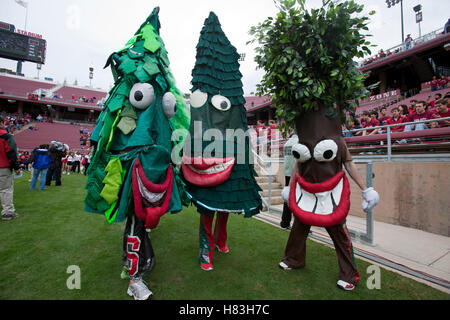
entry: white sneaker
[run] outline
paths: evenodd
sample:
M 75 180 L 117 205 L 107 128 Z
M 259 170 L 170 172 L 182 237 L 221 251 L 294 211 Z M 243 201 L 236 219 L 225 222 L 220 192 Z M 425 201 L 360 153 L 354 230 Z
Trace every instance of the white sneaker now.
M 355 287 L 354 285 L 349 283 L 342 280 L 338 280 L 337 284 L 338 288 L 339 288 L 346 291 L 351 291 L 355 289 Z
M 291 268 L 286 264 L 282 261 L 279 263 L 279 267 L 283 269 L 284 270 L 290 270 L 293 268 Z
M 135 300 L 146 300 L 150 298 L 153 294 L 147 287 L 145 283 L 144 283 L 142 279 L 135 280 L 135 281 L 129 285 L 127 292 L 128 295 L 134 297 Z

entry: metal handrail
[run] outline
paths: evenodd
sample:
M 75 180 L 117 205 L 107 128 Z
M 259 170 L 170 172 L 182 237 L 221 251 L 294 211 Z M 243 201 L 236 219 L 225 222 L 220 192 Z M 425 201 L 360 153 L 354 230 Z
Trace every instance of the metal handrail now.
M 450 120 L 450 117 L 447 117 L 443 118 L 437 118 L 429 120 L 424 120 L 412 122 L 408 122 L 396 124 L 379 126 L 373 127 L 369 127 L 357 129 L 347 130 L 347 132 L 357 132 L 361 131 L 378 129 L 382 129 L 386 128 L 386 132 L 387 136 L 386 138 L 387 142 L 387 161 L 391 161 L 392 159 L 392 153 L 391 132 L 391 127 L 397 127 L 422 123 L 440 122 L 441 121 Z M 373 136 L 376 137 L 376 135 Z
M 438 118 L 427 120 L 423 120 L 412 122 L 408 122 L 395 124 L 389 125 L 378 126 L 355 129 L 345 131 L 347 132 L 353 132 L 364 131 L 369 129 L 372 130 L 372 129 L 387 128 L 396 127 L 409 125 L 412 124 L 425 123 L 434 122 L 438 122 L 446 120 L 450 120 L 450 117 L 447 117 L 443 118 Z
M 369 65 L 373 63 L 381 61 L 406 51 L 412 49 L 413 47 L 406 49 L 406 42 L 402 43 L 387 49 L 384 52 L 386 55 L 385 57 L 378 58 L 378 60 L 364 64 L 364 61 L 371 58 L 378 56 L 378 54 L 373 55 L 365 59 L 358 62 L 357 62 L 359 67 L 364 67 Z M 436 38 L 438 33 L 442 33 L 443 29 L 442 27 L 440 28 L 435 30 L 429 33 L 417 38 L 412 40 L 412 42 L 414 46 L 421 45 L 427 42 Z M 387 54 L 388 50 L 392 53 L 391 55 L 387 55 Z M 395 52 L 396 48 L 401 50 L 399 52 Z

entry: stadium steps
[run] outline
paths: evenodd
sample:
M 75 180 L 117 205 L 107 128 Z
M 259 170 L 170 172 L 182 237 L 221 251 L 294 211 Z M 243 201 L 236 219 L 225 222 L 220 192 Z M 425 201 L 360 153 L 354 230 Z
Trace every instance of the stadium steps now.
M 267 204 L 269 201 L 269 184 L 268 177 L 262 174 L 257 166 L 255 166 L 255 170 L 257 171 L 258 175 L 256 178 L 257 183 L 261 187 L 262 191 L 260 193 L 261 197 L 263 197 Z M 281 193 L 283 189 L 283 187 L 280 183 L 276 181 L 272 181 L 271 184 L 271 197 L 270 201 L 271 205 L 281 205 L 283 204 L 283 200 L 281 197 Z M 263 211 L 267 210 L 267 206 L 263 206 Z

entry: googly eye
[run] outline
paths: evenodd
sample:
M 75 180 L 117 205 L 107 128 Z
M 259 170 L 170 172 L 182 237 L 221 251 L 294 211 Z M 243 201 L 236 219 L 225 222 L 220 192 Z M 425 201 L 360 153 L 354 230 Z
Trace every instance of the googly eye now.
M 166 92 L 168 93 L 165 93 L 162 99 L 162 105 L 163 111 L 165 115 L 168 119 L 172 118 L 175 114 L 177 110 L 177 106 L 175 96 L 170 92 Z
M 195 90 L 191 95 L 190 100 L 190 105 L 194 108 L 199 108 L 203 106 L 207 101 L 208 96 L 207 93 L 204 93 L 199 90 Z
M 292 155 L 301 163 L 303 163 L 311 159 L 311 154 L 309 150 L 305 145 L 301 144 L 295 144 L 292 148 Z
M 318 143 L 314 149 L 314 157 L 316 161 L 323 162 L 329 162 L 333 160 L 336 156 L 337 155 L 338 147 L 334 140 L 328 139 L 327 140 L 323 140 Z
M 150 106 L 153 102 L 155 97 L 154 90 L 153 86 L 151 84 L 147 83 L 136 83 L 132 88 L 130 92 L 129 99 L 130 102 L 135 108 L 140 109 L 145 109 Z
M 211 101 L 214 107 L 219 110 L 222 111 L 226 111 L 230 109 L 231 108 L 231 104 L 228 98 L 225 97 L 220 95 L 214 95 Z

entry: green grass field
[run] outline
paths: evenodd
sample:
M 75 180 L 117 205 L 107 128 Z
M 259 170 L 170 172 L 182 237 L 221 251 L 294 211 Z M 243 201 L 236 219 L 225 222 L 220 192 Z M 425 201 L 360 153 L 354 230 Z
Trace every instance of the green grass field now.
M 448 295 L 411 279 L 383 269 L 381 275 L 381 289 L 369 290 L 365 284 L 369 276 L 366 272 L 369 262 L 356 260 L 361 277 L 360 285 L 352 292 L 344 292 L 336 287 L 338 272 L 337 259 L 334 250 L 312 241 L 308 242 L 306 269 L 286 271 L 279 269 L 277 265 L 283 253 L 288 236 L 288 232 L 254 219 L 245 219 L 241 216 L 231 215 L 229 221 L 229 254 L 215 253 L 213 272 L 201 271 L 197 260 L 198 248 L 198 228 L 199 218 L 193 206 L 177 214 L 167 214 L 162 218 L 159 226 L 150 235 L 156 255 L 156 268 L 144 278 L 155 295 L 153 299 L 164 300 L 214 300 L 218 299 L 231 300 L 242 299 L 246 300 L 365 299 L 449 299 Z M 52 186 L 43 191 L 29 191 L 29 174 L 25 172 L 22 178 L 15 180 L 15 205 L 20 217 L 10 221 L 0 221 L 0 299 L 42 299 L 46 300 L 75 299 L 93 300 L 98 299 L 130 300 L 126 293 L 128 282 L 120 279 L 122 236 L 125 223 L 108 224 L 104 216 L 83 212 L 83 206 L 85 177 L 81 175 L 63 176 L 63 187 Z M 77 265 L 81 271 L 81 289 L 68 290 L 66 282 L 71 275 L 67 273 L 67 267 Z

